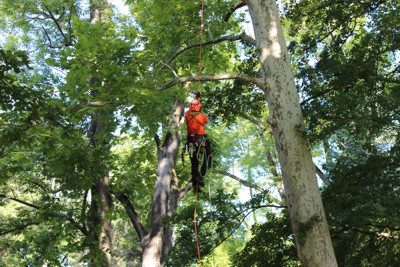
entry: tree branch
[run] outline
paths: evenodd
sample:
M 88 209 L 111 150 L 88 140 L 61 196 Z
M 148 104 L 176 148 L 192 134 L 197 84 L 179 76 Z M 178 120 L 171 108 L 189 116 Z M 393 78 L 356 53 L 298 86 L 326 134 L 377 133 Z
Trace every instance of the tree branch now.
M 261 192 L 262 192 L 266 191 L 261 187 L 257 185 L 246 181 L 234 175 L 227 172 L 228 171 L 220 170 L 214 170 L 214 173 L 216 173 L 224 175 L 229 177 L 237 181 L 247 187 L 252 188 Z
M 0 236 L 1 236 L 17 231 L 21 231 L 30 226 L 34 225 L 38 225 L 41 223 L 35 222 L 31 222 L 21 225 L 19 225 L 11 229 L 4 231 L 0 232 Z
M 350 230 L 367 235 L 376 237 L 380 238 L 393 239 L 399 239 L 400 237 L 399 235 L 397 235 L 385 232 L 374 231 L 360 228 L 360 227 L 355 226 L 351 226 L 347 225 L 339 231 L 335 232 L 336 233 L 332 236 L 336 236 L 339 234 Z M 392 229 L 388 228 L 391 230 L 394 230 Z
M 255 46 L 255 40 L 244 32 L 243 31 L 240 35 L 230 36 L 223 36 L 217 39 L 212 40 L 205 42 L 201 44 L 203 46 L 220 43 L 226 41 L 236 41 L 241 40 L 251 45 L 251 46 Z M 177 57 L 181 54 L 190 49 L 199 47 L 200 43 L 192 43 L 194 44 L 190 44 L 185 47 L 178 50 L 165 64 L 168 65 Z
M 128 197 L 124 194 L 116 192 L 115 192 L 111 190 L 111 192 L 120 202 L 124 207 L 128 215 L 128 216 L 132 223 L 139 237 L 140 241 L 143 241 L 144 238 L 147 234 L 148 233 L 141 222 L 139 217 L 134 208 Z
M 241 113 L 240 116 L 254 124 L 259 130 L 259 131 L 263 132 L 267 129 L 260 120 L 256 120 L 258 119 L 252 117 L 245 113 Z M 271 122 L 267 121 L 268 124 L 271 124 L 269 123 Z
M 90 101 L 92 102 L 87 102 L 87 106 L 92 107 L 103 107 L 108 106 L 114 103 L 110 102 L 98 101 Z
M 182 199 L 188 192 L 193 186 L 191 181 L 189 181 L 184 188 L 181 189 L 178 194 L 178 201 Z
M 89 191 L 90 190 L 86 189 L 83 197 L 82 204 L 81 217 L 84 218 L 85 218 L 87 206 L 87 199 Z M 87 230 L 88 232 L 86 224 L 86 220 L 83 220 L 83 226 L 82 224 L 83 230 L 84 228 L 86 232 Z
M 58 19 L 56 19 L 51 11 L 47 5 L 42 1 L 40 1 L 40 2 L 48 12 L 48 16 L 49 15 L 51 20 L 55 23 L 56 27 L 64 40 L 64 45 L 66 46 L 70 46 L 71 44 L 71 40 L 68 40 L 68 39 L 64 33 L 62 29 L 62 28 L 59 23 L 59 19 L 65 14 L 65 11 L 63 7 L 63 12 Z
M 183 83 L 198 81 L 219 81 L 224 80 L 235 79 L 244 81 L 249 82 L 257 86 L 263 90 L 267 90 L 267 85 L 260 79 L 255 77 L 241 74 L 218 74 L 220 75 L 208 76 L 201 76 L 183 77 L 177 78 L 171 81 L 159 86 L 154 88 L 154 90 L 159 91 L 161 91 L 169 88 L 175 85 Z
M 240 1 L 235 4 L 236 5 L 231 6 L 230 10 L 226 16 L 225 15 L 224 22 L 228 22 L 229 19 L 236 10 L 247 5 L 244 1 Z
M 316 169 L 316 173 L 323 182 L 327 185 L 331 184 L 330 183 L 330 182 L 325 176 L 321 169 L 314 163 Z
M 14 201 L 27 206 L 35 209 L 40 209 L 40 207 L 36 205 L 32 204 L 20 199 L 13 197 L 9 197 L 3 194 L 0 194 L 0 197 L 6 198 Z

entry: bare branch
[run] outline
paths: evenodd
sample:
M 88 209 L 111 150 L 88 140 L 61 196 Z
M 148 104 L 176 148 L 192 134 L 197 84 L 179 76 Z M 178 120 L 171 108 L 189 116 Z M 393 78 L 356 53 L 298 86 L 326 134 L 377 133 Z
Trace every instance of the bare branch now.
M 227 172 L 228 171 L 220 170 L 214 170 L 214 173 L 216 173 L 224 175 L 229 177 L 237 181 L 247 187 L 252 188 L 261 192 L 262 192 L 266 191 L 261 187 L 257 185 L 246 181 L 232 174 Z
M 189 181 L 184 188 L 179 191 L 178 196 L 178 201 L 182 199 L 188 192 L 193 186 L 191 181 Z
M 254 124 L 259 130 L 263 132 L 267 129 L 260 120 L 255 119 L 257 118 L 252 117 L 246 113 L 241 113 L 240 116 Z M 266 122 L 269 124 L 269 121 Z
M 14 201 L 24 205 L 32 208 L 39 209 L 40 207 L 31 203 L 29 203 L 23 200 L 13 197 L 9 197 L 3 194 L 0 194 L 0 197 L 6 198 Z
M 161 142 L 160 137 L 156 134 L 154 137 L 155 142 L 157 146 L 158 149 L 161 145 Z
M 236 41 L 241 40 L 251 45 L 251 46 L 255 46 L 255 40 L 244 32 L 243 31 L 240 35 L 232 36 L 224 36 L 220 38 L 205 42 L 201 44 L 203 46 L 220 43 L 226 41 Z M 190 44 L 185 47 L 178 50 L 165 64 L 170 65 L 171 62 L 177 57 L 181 54 L 190 49 L 199 47 L 200 43 L 192 43 L 194 44 Z
M 228 22 L 229 19 L 236 10 L 247 5 L 246 4 L 244 1 L 240 1 L 235 4 L 236 5 L 231 6 L 229 13 L 225 16 L 224 21 L 224 22 Z
M 321 169 L 314 163 L 316 169 L 316 173 L 323 182 L 327 185 L 331 184 L 330 183 L 330 182 L 325 176 Z
M 160 63 L 169 69 L 170 69 L 173 74 L 177 79 L 178 77 L 178 76 L 175 70 L 169 65 L 165 63 L 161 62 Z
M 240 74 L 218 74 L 220 75 L 208 76 L 203 76 L 199 77 L 197 76 L 187 77 L 183 77 L 177 78 L 169 82 L 155 88 L 154 89 L 154 90 L 159 91 L 161 91 L 169 88 L 175 85 L 183 83 L 198 81 L 217 81 L 235 79 L 249 82 L 257 86 L 263 90 L 267 90 L 267 86 L 261 79 L 251 76 Z
M 112 193 L 120 202 L 124 207 L 127 213 L 129 218 L 131 221 L 138 235 L 140 240 L 142 241 L 147 234 L 148 233 L 146 229 L 144 227 L 140 219 L 133 206 L 128 197 L 124 194 L 112 191 Z
M 66 46 L 70 46 L 71 44 L 71 40 L 68 40 L 67 36 L 64 33 L 62 29 L 62 28 L 59 23 L 59 19 L 64 15 L 65 11 L 63 8 L 63 12 L 58 19 L 56 19 L 48 6 L 42 1 L 39 2 L 43 5 L 43 6 L 48 12 L 48 16 L 49 14 L 50 18 L 55 24 L 59 32 L 62 36 L 64 40 L 64 45 Z
M 89 191 L 90 190 L 86 189 L 84 195 L 82 203 L 81 217 L 84 218 L 85 218 L 86 211 L 87 207 L 87 199 Z M 88 231 L 87 228 L 86 224 L 86 220 L 83 220 L 83 223 L 82 228 L 86 230 L 84 231 Z
M 93 101 L 91 102 L 87 102 L 87 106 L 92 107 L 103 107 L 108 106 L 114 104 L 111 102 L 97 101 Z

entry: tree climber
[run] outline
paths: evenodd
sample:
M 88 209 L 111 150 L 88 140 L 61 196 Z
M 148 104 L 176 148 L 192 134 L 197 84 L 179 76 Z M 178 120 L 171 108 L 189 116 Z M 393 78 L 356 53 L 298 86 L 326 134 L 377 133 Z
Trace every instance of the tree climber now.
M 202 111 L 202 107 L 200 101 L 200 94 L 198 93 L 195 99 L 190 102 L 189 110 L 185 114 L 186 123 L 187 127 L 187 141 L 186 148 L 189 153 L 191 161 L 191 166 L 192 184 L 195 191 L 200 192 L 200 187 L 204 187 L 204 177 L 208 168 L 210 167 L 209 165 L 212 155 L 212 151 L 209 140 L 207 138 L 204 126 L 208 122 L 208 118 Z

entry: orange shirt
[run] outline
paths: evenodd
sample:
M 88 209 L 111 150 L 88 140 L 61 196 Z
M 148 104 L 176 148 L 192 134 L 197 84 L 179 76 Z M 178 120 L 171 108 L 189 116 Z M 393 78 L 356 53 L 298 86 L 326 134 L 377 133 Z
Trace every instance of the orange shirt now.
M 208 122 L 208 119 L 206 115 L 202 113 L 196 112 L 191 112 L 190 110 L 185 113 L 185 117 L 187 126 L 187 134 L 194 133 L 198 134 L 199 135 L 205 135 L 204 125 Z

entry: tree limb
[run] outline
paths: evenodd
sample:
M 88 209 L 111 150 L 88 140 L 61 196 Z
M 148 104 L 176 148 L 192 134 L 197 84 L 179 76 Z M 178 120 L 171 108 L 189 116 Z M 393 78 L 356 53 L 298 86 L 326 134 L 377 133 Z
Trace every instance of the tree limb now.
M 29 203 L 23 200 L 13 197 L 9 197 L 3 194 L 0 194 L 0 197 L 6 198 L 14 201 L 27 206 L 35 209 L 40 209 L 40 207 L 31 203 Z
M 178 84 L 196 81 L 219 81 L 224 80 L 235 79 L 244 81 L 249 82 L 257 86 L 263 90 L 267 90 L 267 86 L 261 79 L 251 76 L 240 74 L 218 74 L 220 75 L 208 76 L 201 76 L 183 77 L 177 78 L 171 81 L 159 86 L 154 88 L 154 90 L 159 91 L 161 91 L 169 88 L 173 86 Z
M 360 227 L 355 226 L 351 226 L 347 225 L 347 226 L 336 232 L 333 236 L 337 236 L 338 234 L 343 233 L 350 230 L 367 235 L 376 237 L 380 238 L 393 239 L 399 239 L 400 237 L 399 235 L 393 234 L 386 232 L 374 231 L 360 228 Z
M 321 180 L 327 185 L 331 184 L 330 183 L 330 182 L 325 176 L 321 169 L 314 163 L 316 169 L 316 173 Z
M 112 193 L 120 202 L 124 207 L 127 213 L 129 218 L 131 221 L 139 237 L 140 241 L 142 241 L 147 234 L 148 233 L 141 222 L 139 217 L 134 208 L 128 197 L 124 194 L 117 192 L 112 191 Z
M 34 225 L 38 225 L 41 223 L 35 222 L 31 222 L 27 223 L 23 225 L 19 225 L 11 229 L 0 232 L 0 236 L 2 236 L 13 232 L 20 231 L 21 231 L 30 226 Z
M 246 113 L 244 113 L 244 112 L 240 114 L 240 116 L 249 121 L 253 123 L 259 130 L 263 132 L 267 129 L 261 121 L 256 119 L 256 118 L 251 117 L 251 116 Z M 269 121 L 266 122 L 269 124 Z
M 229 177 L 237 181 L 247 187 L 252 188 L 261 192 L 262 192 L 266 191 L 261 187 L 257 185 L 246 181 L 232 174 L 227 172 L 228 171 L 220 170 L 214 170 L 214 173 L 216 173 L 224 175 Z
M 87 199 L 89 191 L 90 190 L 86 189 L 84 195 L 82 202 L 82 206 L 81 215 L 82 218 L 85 218 L 87 206 Z M 85 231 L 89 231 L 87 229 L 86 223 L 86 220 L 83 220 L 83 226 L 82 226 Z
M 48 6 L 42 1 L 40 1 L 40 2 L 48 12 L 48 16 L 49 15 L 51 20 L 55 23 L 56 27 L 64 40 L 64 45 L 66 46 L 70 46 L 71 44 L 71 40 L 68 40 L 67 36 L 64 33 L 62 29 L 62 28 L 59 23 L 59 19 L 65 14 L 65 10 L 63 7 L 63 12 L 58 19 L 56 18 L 55 17 Z
M 103 107 L 108 106 L 114 103 L 110 102 L 98 101 L 90 101 L 92 102 L 87 102 L 87 106 L 92 107 Z
M 223 36 L 220 38 L 208 41 L 201 44 L 203 46 L 220 43 L 226 41 L 236 41 L 241 40 L 251 45 L 251 46 L 255 46 L 255 40 L 244 32 L 243 31 L 240 35 L 230 36 Z M 190 49 L 199 47 L 201 43 L 195 43 L 185 46 L 187 47 L 182 48 L 175 52 L 175 54 L 164 64 L 168 65 L 177 57 L 181 54 Z
M 188 192 L 193 186 L 191 181 L 189 181 L 184 188 L 181 189 L 178 194 L 178 201 L 182 199 Z
M 229 19 L 236 10 L 242 7 L 246 6 L 246 5 L 245 1 L 240 1 L 238 2 L 232 6 L 231 6 L 230 10 L 226 16 L 225 15 L 224 22 L 228 22 Z

